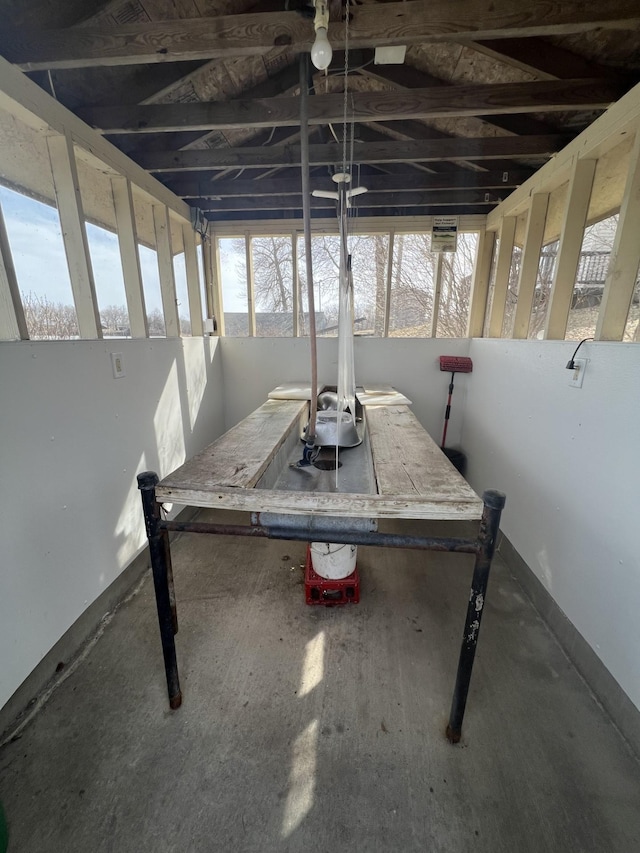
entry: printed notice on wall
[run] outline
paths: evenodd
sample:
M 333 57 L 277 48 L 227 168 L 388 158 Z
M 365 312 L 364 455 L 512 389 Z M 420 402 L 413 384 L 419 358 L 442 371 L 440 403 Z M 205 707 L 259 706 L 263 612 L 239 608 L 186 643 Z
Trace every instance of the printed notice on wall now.
M 458 217 L 454 216 L 434 216 L 433 219 L 431 241 L 431 251 L 436 253 L 449 252 L 455 252 L 457 243 Z

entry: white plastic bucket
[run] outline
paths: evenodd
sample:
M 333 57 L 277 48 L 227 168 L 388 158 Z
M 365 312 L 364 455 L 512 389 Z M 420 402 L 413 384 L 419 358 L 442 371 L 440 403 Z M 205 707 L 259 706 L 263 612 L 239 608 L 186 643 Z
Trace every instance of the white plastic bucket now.
M 344 579 L 353 573 L 356 567 L 357 545 L 312 542 L 310 548 L 313 569 L 317 574 L 326 579 L 333 580 Z

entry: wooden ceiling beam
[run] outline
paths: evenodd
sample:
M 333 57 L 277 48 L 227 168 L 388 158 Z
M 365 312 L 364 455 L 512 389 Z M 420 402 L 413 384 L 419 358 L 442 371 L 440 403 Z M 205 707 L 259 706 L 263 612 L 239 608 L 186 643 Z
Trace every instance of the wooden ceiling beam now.
M 426 192 L 415 192 L 407 190 L 400 192 L 368 192 L 355 206 L 365 205 L 370 208 L 397 206 L 410 207 L 418 206 L 439 205 L 446 207 L 465 205 L 478 205 L 497 204 L 506 198 L 510 191 L 463 189 L 465 190 Z M 278 210 L 302 207 L 302 195 L 272 196 L 226 198 L 216 201 L 210 198 L 197 198 L 191 200 L 191 206 L 199 208 L 204 212 L 263 210 Z M 330 199 L 311 196 L 311 208 L 327 208 L 335 210 L 336 202 Z M 324 188 L 331 189 L 330 183 L 325 181 Z
M 451 89 L 455 84 L 437 78 L 405 63 L 404 65 L 369 65 L 360 72 L 364 76 L 390 84 L 399 89 L 409 89 L 438 87 Z M 555 128 L 544 122 L 527 115 L 494 115 L 479 117 L 487 124 L 519 135 L 553 133 Z
M 464 42 L 465 45 L 498 61 L 545 79 L 559 79 L 600 78 L 630 85 L 619 69 L 605 66 L 573 53 L 550 42 L 537 38 L 518 38 Z
M 362 122 L 492 115 L 515 113 L 605 109 L 625 92 L 620 87 L 603 80 L 584 79 L 501 84 L 459 85 L 443 88 L 406 90 L 401 95 L 397 92 L 353 92 L 350 98 L 351 120 Z M 297 98 L 281 98 L 150 105 L 131 105 L 82 109 L 78 114 L 87 123 L 109 134 L 128 133 L 170 132 L 182 130 L 217 130 L 282 126 L 297 126 L 299 122 L 299 104 Z M 342 94 L 319 95 L 309 100 L 309 124 L 314 125 L 339 122 L 343 119 L 344 99 Z
M 360 199 L 362 203 L 358 207 L 358 218 L 393 218 L 397 223 L 399 217 L 409 217 L 414 218 L 424 216 L 449 215 L 483 217 L 495 210 L 495 205 L 462 205 L 455 207 L 438 205 L 418 207 L 403 207 L 367 208 Z M 242 215 L 248 212 L 226 211 L 217 212 L 208 216 L 214 227 L 217 223 L 228 222 L 264 221 L 293 220 L 299 220 L 302 228 L 302 209 L 294 207 L 286 210 L 252 210 L 249 215 Z M 312 208 L 311 213 L 312 219 L 335 220 L 335 213 L 327 208 Z
M 291 46 L 296 51 L 310 50 L 314 36 L 312 23 L 293 12 L 284 11 L 267 14 L 259 13 L 120 25 L 112 30 L 90 27 L 46 30 L 3 28 L 0 40 L 0 52 L 24 70 L 147 63 L 261 55 L 275 46 Z M 348 46 L 354 49 L 397 44 L 413 45 L 433 41 L 460 39 L 484 40 L 556 35 L 586 31 L 602 27 L 624 29 L 640 24 L 640 8 L 635 0 L 601 0 L 597 3 L 572 0 L 552 4 L 545 0 L 524 0 L 514 7 L 513 0 L 466 0 L 464 14 L 447 0 L 411 0 L 381 4 L 369 4 L 353 7 Z M 329 39 L 334 49 L 344 49 L 345 33 L 341 21 L 329 24 Z
M 354 163 L 386 163 L 431 162 L 445 159 L 454 160 L 520 159 L 530 157 L 548 157 L 560 150 L 568 141 L 568 137 L 558 134 L 532 137 L 456 138 L 439 140 L 369 143 L 354 148 Z M 301 165 L 300 145 L 266 146 L 240 148 L 157 152 L 141 153 L 138 157 L 139 165 L 152 172 L 218 169 L 225 168 L 269 168 Z M 314 165 L 332 165 L 342 162 L 342 145 L 335 143 L 323 145 L 310 145 L 310 162 Z
M 426 192 L 446 190 L 458 190 L 467 188 L 503 190 L 516 188 L 533 174 L 533 170 L 515 168 L 503 171 L 475 172 L 460 170 L 454 174 L 439 175 L 413 172 L 402 177 L 393 175 L 362 176 L 359 180 L 377 193 L 396 192 L 407 190 Z M 233 198 L 247 196 L 255 199 L 267 196 L 281 197 L 301 194 L 301 180 L 298 174 L 286 180 L 267 178 L 261 180 L 223 179 L 215 181 L 189 178 L 170 181 L 170 189 L 184 199 L 198 198 L 210 199 Z M 310 189 L 333 189 L 333 184 L 328 176 L 310 178 Z

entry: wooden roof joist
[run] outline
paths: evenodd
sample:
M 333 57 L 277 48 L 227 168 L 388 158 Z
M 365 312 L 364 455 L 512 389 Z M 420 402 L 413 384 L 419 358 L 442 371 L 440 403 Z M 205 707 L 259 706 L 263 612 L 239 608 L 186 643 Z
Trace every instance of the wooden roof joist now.
M 361 177 L 360 182 L 366 184 L 378 193 L 394 193 L 408 189 L 425 192 L 474 188 L 491 190 L 512 189 L 520 185 L 533 174 L 533 170 L 516 168 L 501 171 L 473 172 L 461 169 L 456 173 L 438 174 L 415 173 L 410 176 L 381 175 Z M 300 175 L 289 178 L 270 178 L 247 180 L 238 179 L 202 180 L 189 178 L 170 181 L 170 188 L 184 199 L 217 199 L 247 196 L 253 199 L 265 197 L 281 197 L 291 195 L 300 195 L 302 191 Z M 310 189 L 324 190 L 333 188 L 329 176 L 310 178 Z
M 358 219 L 369 217 L 385 217 L 395 223 L 398 227 L 402 227 L 402 218 L 423 218 L 422 222 L 415 226 L 417 230 L 423 230 L 430 227 L 430 221 L 425 222 L 424 218 L 441 215 L 474 216 L 478 217 L 477 229 L 483 227 L 483 219 L 496 205 L 461 206 L 452 211 L 451 206 L 435 205 L 435 206 L 371 208 L 363 206 L 358 206 Z M 281 210 L 251 210 L 250 215 L 252 220 L 256 222 L 275 221 L 294 221 L 294 227 L 302 228 L 302 212 L 300 208 L 293 207 Z M 245 220 L 242 212 L 234 211 L 220 211 L 209 215 L 212 226 L 215 230 L 220 222 L 237 222 L 241 218 L 241 233 L 245 233 L 251 226 L 243 224 Z M 310 216 L 314 219 L 324 220 L 330 215 L 329 208 L 312 208 Z M 403 230 L 409 230 L 406 226 Z
M 293 12 L 259 13 L 122 25 L 110 31 L 91 27 L 40 30 L 26 29 L 4 29 L 0 38 L 0 51 L 24 70 L 152 63 L 258 55 L 265 54 L 275 46 L 290 46 L 296 51 L 310 50 L 314 36 L 312 23 Z M 625 29 L 640 23 L 640 8 L 635 0 L 601 0 L 597 3 L 586 3 L 582 0 L 565 0 L 561 3 L 550 3 L 545 0 L 524 0 L 516 5 L 510 0 L 472 0 L 465 4 L 464 15 L 447 0 L 412 0 L 354 7 L 349 36 L 349 47 L 354 48 L 401 44 L 410 45 L 457 38 L 482 40 L 556 35 L 581 32 L 603 27 Z M 342 23 L 336 22 L 329 25 L 329 38 L 334 49 L 343 49 L 345 38 Z
M 550 156 L 562 148 L 568 140 L 566 136 L 556 134 L 542 136 L 455 138 L 367 143 L 354 147 L 353 163 L 395 163 L 468 160 L 515 159 Z M 142 152 L 137 157 L 138 163 L 149 171 L 157 172 L 192 171 L 227 168 L 273 168 L 299 165 L 301 161 L 300 145 L 285 145 L 199 150 Z M 324 144 L 309 145 L 310 164 L 315 165 L 332 165 L 342 163 L 343 146 L 336 143 Z
M 353 92 L 349 98 L 349 119 L 357 122 L 388 121 L 576 110 L 604 109 L 624 93 L 624 89 L 617 83 L 595 78 L 572 80 L 553 80 L 519 83 L 450 86 L 387 92 Z M 297 127 L 300 122 L 300 106 L 297 98 L 282 98 L 165 104 L 111 106 L 81 109 L 77 112 L 87 123 L 109 134 L 173 132 L 186 129 L 202 131 L 285 126 Z M 344 117 L 344 97 L 341 93 L 315 96 L 309 100 L 309 125 L 321 125 L 340 122 Z
M 354 207 L 365 206 L 369 208 L 398 206 L 403 207 L 438 205 L 443 207 L 485 205 L 497 204 L 508 195 L 508 191 L 484 190 L 465 190 L 459 191 L 418 192 L 409 191 L 399 192 L 368 192 L 358 203 L 354 202 Z M 302 209 L 302 196 L 295 196 L 274 196 L 227 198 L 216 200 L 205 198 L 194 198 L 191 204 L 204 212 L 219 211 Z M 311 196 L 311 208 L 328 208 L 334 210 L 336 206 L 335 200 Z M 366 182 L 375 191 L 375 180 Z M 331 188 L 329 182 L 325 180 L 325 188 Z

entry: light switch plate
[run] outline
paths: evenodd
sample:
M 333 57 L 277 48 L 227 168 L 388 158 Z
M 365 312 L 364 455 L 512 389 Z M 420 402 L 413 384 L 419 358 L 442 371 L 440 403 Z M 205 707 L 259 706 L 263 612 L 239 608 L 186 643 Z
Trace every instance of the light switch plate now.
M 121 378 L 125 376 L 125 372 L 123 358 L 123 354 L 119 353 L 111 352 L 111 357 L 113 374 L 114 378 Z

